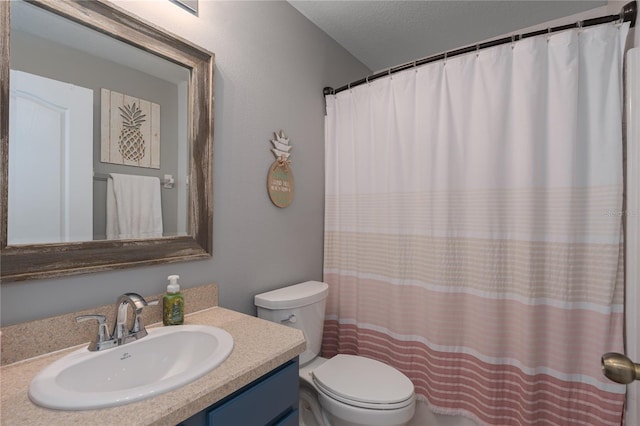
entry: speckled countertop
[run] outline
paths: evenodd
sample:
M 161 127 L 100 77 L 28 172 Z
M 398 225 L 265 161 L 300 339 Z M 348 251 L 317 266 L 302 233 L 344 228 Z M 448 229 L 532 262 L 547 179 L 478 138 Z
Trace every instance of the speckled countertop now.
M 0 369 L 1 391 L 0 424 L 13 426 L 38 424 L 52 426 L 89 425 L 175 425 L 242 387 L 303 352 L 306 345 L 301 331 L 219 307 L 214 307 L 185 316 L 185 324 L 197 324 L 218 326 L 229 332 L 234 337 L 234 348 L 232 353 L 220 366 L 201 378 L 176 390 L 145 400 L 117 407 L 82 411 L 61 411 L 42 408 L 32 403 L 28 397 L 29 384 L 35 375 L 48 364 L 79 348 L 75 347 L 6 365 Z

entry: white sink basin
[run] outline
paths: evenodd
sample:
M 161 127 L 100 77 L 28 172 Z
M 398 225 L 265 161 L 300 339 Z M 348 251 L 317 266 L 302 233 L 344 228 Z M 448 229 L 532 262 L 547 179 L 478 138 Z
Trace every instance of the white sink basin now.
M 221 364 L 233 350 L 233 337 L 227 332 L 217 327 L 196 325 L 183 325 L 149 329 L 147 336 L 137 341 L 114 348 L 92 353 L 85 348 L 75 351 L 46 367 L 31 381 L 28 397 L 35 403 L 48 408 L 68 410 L 85 410 L 122 405 L 148 398 L 175 389 L 199 378 Z

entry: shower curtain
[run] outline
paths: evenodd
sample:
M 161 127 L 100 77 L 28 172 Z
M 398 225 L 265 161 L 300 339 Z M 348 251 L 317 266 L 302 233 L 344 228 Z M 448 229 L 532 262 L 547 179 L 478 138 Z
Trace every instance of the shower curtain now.
M 622 59 L 628 25 L 609 24 L 530 38 L 411 69 L 326 97 L 326 175 L 324 280 L 330 285 L 322 354 L 351 353 L 378 359 L 398 368 L 414 382 L 417 394 L 434 412 L 463 415 L 488 425 L 621 425 L 625 387 L 608 381 L 601 373 L 600 356 L 609 351 L 623 352 L 623 263 L 621 213 L 623 208 Z

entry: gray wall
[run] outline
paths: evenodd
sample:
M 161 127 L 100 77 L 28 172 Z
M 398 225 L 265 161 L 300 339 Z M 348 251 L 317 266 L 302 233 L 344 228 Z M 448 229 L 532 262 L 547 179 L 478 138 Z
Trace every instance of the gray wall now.
M 167 274 L 180 274 L 183 288 L 214 282 L 220 287 L 220 305 L 253 314 L 253 294 L 305 280 L 321 280 L 323 255 L 324 136 L 322 87 L 332 85 L 337 86 L 367 74 L 367 69 L 285 2 L 244 2 L 200 1 L 200 17 L 192 16 L 171 2 L 144 2 L 118 1 L 118 5 L 153 23 L 195 43 L 215 53 L 214 208 L 214 258 L 206 260 L 162 266 L 144 267 L 63 278 L 4 284 L 0 290 L 2 326 L 115 302 L 118 295 L 127 291 L 154 294 L 165 291 Z M 270 202 L 266 189 L 267 170 L 274 160 L 269 140 L 281 129 L 290 137 L 292 146 L 292 165 L 296 188 L 295 199 L 289 208 L 279 209 Z

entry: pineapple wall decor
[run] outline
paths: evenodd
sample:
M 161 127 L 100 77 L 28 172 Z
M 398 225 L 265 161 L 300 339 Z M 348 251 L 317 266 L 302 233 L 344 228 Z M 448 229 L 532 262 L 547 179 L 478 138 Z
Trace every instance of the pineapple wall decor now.
M 101 162 L 160 169 L 160 108 L 158 104 L 105 89 L 101 89 Z
M 272 151 L 276 157 L 276 161 L 270 166 L 268 174 L 267 185 L 269 196 L 272 202 L 278 207 L 283 208 L 289 206 L 293 200 L 294 192 L 294 180 L 289 158 L 291 146 L 288 138 L 286 138 L 282 129 L 279 134 L 275 133 L 276 139 L 270 141 L 273 145 Z

